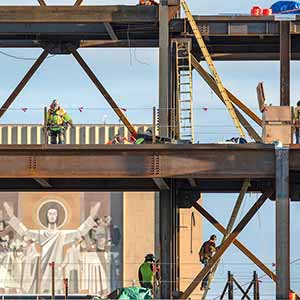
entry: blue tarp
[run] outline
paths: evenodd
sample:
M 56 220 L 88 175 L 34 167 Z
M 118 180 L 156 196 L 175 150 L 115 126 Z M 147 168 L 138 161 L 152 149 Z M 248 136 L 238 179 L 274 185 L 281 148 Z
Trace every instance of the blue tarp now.
M 275 3 L 271 6 L 271 7 L 273 14 L 300 14 L 300 2 L 292 1 L 279 1 Z

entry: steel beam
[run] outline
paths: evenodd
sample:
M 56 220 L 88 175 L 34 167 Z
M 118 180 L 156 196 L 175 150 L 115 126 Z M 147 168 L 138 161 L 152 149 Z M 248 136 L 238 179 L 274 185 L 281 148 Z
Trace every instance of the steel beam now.
M 169 137 L 169 108 L 170 86 L 170 52 L 169 29 L 169 17 L 168 4 L 166 0 L 161 0 L 159 7 L 159 132 L 160 136 Z
M 33 65 L 20 82 L 5 102 L 2 106 L 0 110 L 0 118 L 2 117 L 23 89 L 38 69 L 43 62 L 47 57 L 49 52 L 48 50 L 44 50 L 40 56 L 38 58 Z
M 70 51 L 74 57 L 95 85 L 96 87 L 101 93 L 111 107 L 120 119 L 128 129 L 131 134 L 135 134 L 136 132 L 134 128 L 130 122 L 128 120 L 123 111 L 122 111 L 114 100 L 99 80 L 84 60 L 76 49 L 71 48 Z
M 277 148 L 276 151 L 276 272 L 277 276 L 276 295 L 277 300 L 289 299 L 290 281 L 290 209 L 289 186 L 289 148 Z
M 243 253 L 258 267 L 273 281 L 276 283 L 277 281 L 277 277 L 275 273 L 274 273 L 260 260 L 245 246 L 237 239 L 235 239 L 233 243 L 239 250 Z M 218 230 L 223 234 L 225 234 L 226 230 L 210 213 L 197 203 L 194 203 L 193 206 L 204 218 L 208 221 Z M 297 299 L 299 299 L 299 296 L 296 296 Z M 294 293 L 294 292 L 295 291 L 291 290 L 290 291 Z
M 274 273 L 261 261 L 250 251 L 249 251 L 247 247 L 242 244 L 238 239 L 235 239 L 233 243 L 239 250 L 243 253 L 256 265 L 272 280 L 276 282 L 276 274 Z M 223 234 L 226 234 L 226 229 L 206 210 L 203 207 L 196 203 L 192 204 L 196 210 L 208 221 L 218 230 Z
M 273 192 L 272 190 L 268 190 L 263 194 L 261 196 L 250 209 L 244 217 L 228 237 L 223 243 L 217 251 L 215 255 L 211 258 L 209 262 L 201 271 L 187 288 L 184 292 L 180 298 L 183 299 L 187 299 L 195 289 L 201 282 L 211 269 L 218 261 L 222 256 L 228 248 L 234 241 L 241 232 L 246 226 L 260 208 L 265 202 L 272 194 Z
M 200 64 L 196 58 L 192 54 L 192 64 L 195 69 L 199 74 L 207 83 L 212 89 L 221 100 L 223 98 L 218 90 L 216 83 L 214 79 Z M 235 96 L 227 89 L 226 88 L 226 92 L 228 93 L 228 96 L 232 103 L 236 105 L 239 108 L 246 114 L 257 124 L 262 127 L 262 119 L 257 116 L 252 110 L 248 108 L 246 104 Z
M 61 145 L 57 146 L 51 145 L 0 145 L 0 178 L 174 178 L 196 178 L 207 180 L 224 180 L 233 181 L 242 178 L 259 179 L 269 181 L 275 179 L 275 153 L 273 145 L 244 145 L 156 145 L 101 145 L 77 146 Z
M 118 38 L 111 24 L 109 23 L 104 23 L 104 25 L 111 39 L 111 40 L 116 41 L 118 40 Z
M 35 181 L 40 184 L 42 188 L 52 188 L 52 186 L 47 179 L 39 178 L 34 178 Z
M 42 6 L 47 6 L 47 5 L 45 1 L 46 0 L 38 0 L 39 5 Z
M 226 229 L 226 232 L 223 237 L 221 244 L 224 242 L 231 232 L 232 230 L 237 217 L 246 194 L 248 189 L 250 185 L 250 180 L 246 179 L 244 182 L 233 210 Z M 210 285 L 213 280 L 214 276 L 219 264 L 219 262 L 218 261 L 211 272 L 208 282 L 208 289 L 205 290 L 203 294 L 202 299 L 205 299 L 207 294 L 210 287 Z
M 37 23 L 73 23 L 77 24 L 84 23 L 102 23 L 109 22 L 131 24 L 141 23 L 145 24 L 148 23 L 154 23 L 158 21 L 158 10 L 156 6 L 131 6 L 113 5 L 111 6 L 82 6 L 78 7 L 68 6 L 0 6 L 0 23 L 26 23 L 30 24 Z
M 166 190 L 170 190 L 170 188 L 168 184 L 165 180 L 166 179 L 160 178 L 154 178 L 153 180 L 154 182 L 161 191 Z
M 85 0 L 76 0 L 75 4 L 73 5 L 76 6 L 80 6 L 83 2 Z
M 280 88 L 280 105 L 283 106 L 290 106 L 290 76 L 291 44 L 290 27 L 291 25 L 289 21 L 281 21 L 280 24 Z

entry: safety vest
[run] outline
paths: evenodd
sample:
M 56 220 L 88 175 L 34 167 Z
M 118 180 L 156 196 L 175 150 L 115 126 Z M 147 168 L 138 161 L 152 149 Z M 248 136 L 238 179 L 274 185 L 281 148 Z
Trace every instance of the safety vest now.
M 299 125 L 300 119 L 300 107 L 295 107 L 294 110 L 294 120 L 297 125 Z
M 67 122 L 71 122 L 71 119 L 69 115 L 65 112 L 63 108 L 60 108 L 54 111 L 51 109 L 48 110 L 47 119 L 47 125 L 48 125 L 50 130 L 54 131 L 58 131 L 62 129 Z
M 140 270 L 142 277 L 142 282 L 145 283 L 153 283 L 153 276 L 154 276 L 152 268 L 152 263 L 150 262 L 145 262 L 140 266 Z

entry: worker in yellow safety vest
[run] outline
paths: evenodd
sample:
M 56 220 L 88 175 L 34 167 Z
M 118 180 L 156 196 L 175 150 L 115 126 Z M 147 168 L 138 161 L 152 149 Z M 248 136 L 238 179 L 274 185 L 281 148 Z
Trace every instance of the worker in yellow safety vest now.
M 139 280 L 141 287 L 142 287 L 153 290 L 153 283 L 155 278 L 156 270 L 156 263 L 155 258 L 153 254 L 147 254 L 144 261 L 139 268 L 138 277 L 139 275 Z
M 300 142 L 300 100 L 299 102 L 298 100 L 297 105 L 294 109 L 294 120 L 295 132 L 296 144 L 299 144 Z
M 68 127 L 69 125 L 73 127 L 72 119 L 59 104 L 58 100 L 53 100 L 47 113 L 47 131 L 51 138 L 51 144 L 64 144 L 65 142 L 65 131 Z

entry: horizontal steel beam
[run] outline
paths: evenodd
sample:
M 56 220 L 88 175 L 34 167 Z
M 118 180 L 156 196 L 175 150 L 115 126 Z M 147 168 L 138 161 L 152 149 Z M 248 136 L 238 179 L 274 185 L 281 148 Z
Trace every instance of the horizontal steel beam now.
M 117 5 L 113 6 L 82 6 L 78 7 L 70 6 L 0 6 L 0 23 L 77 23 L 104 23 L 108 22 L 127 23 L 140 23 L 154 22 L 158 20 L 158 9 L 154 6 L 130 6 Z
M 274 147 L 265 145 L 247 145 L 135 145 L 110 146 L 106 145 L 84 146 L 37 146 L 0 146 L 0 178 L 172 178 L 233 179 L 247 178 L 254 179 L 274 179 Z

